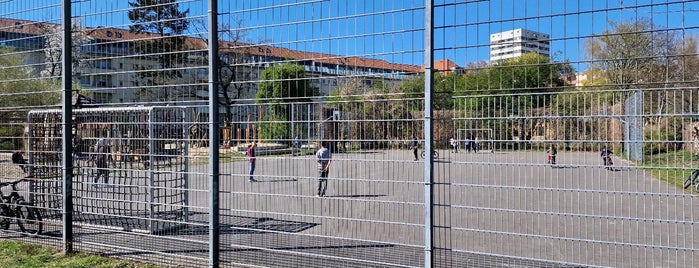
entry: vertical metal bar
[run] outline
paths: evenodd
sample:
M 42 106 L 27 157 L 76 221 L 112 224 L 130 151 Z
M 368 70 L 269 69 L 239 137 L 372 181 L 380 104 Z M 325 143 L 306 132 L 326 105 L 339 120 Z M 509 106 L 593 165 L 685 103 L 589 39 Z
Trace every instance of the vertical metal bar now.
M 433 23 L 434 17 L 433 13 L 434 9 L 432 0 L 426 0 L 425 13 L 425 71 L 425 83 L 424 110 L 425 114 L 424 123 L 424 142 L 425 158 L 424 178 L 425 186 L 424 191 L 425 213 L 425 231 L 425 254 L 424 267 L 429 268 L 433 265 L 433 225 L 432 221 L 433 217 L 432 203 L 433 195 L 433 166 L 432 129 L 433 117 L 432 96 L 434 55 L 433 52 Z
M 157 121 L 155 115 L 155 109 L 151 106 L 147 111 L 148 119 L 149 155 L 149 173 L 147 205 L 148 221 L 148 228 L 151 233 L 155 230 L 153 225 L 154 211 L 154 195 L 155 179 L 160 173 L 156 174 L 155 165 L 162 152 L 158 149 L 155 142 L 155 138 L 158 136 L 156 132 L 155 125 Z M 157 144 L 162 143 L 159 140 Z
M 189 113 L 187 108 L 184 108 L 178 111 L 182 113 L 182 118 L 181 125 L 183 137 L 183 144 L 182 142 L 183 150 L 182 148 L 184 170 L 183 171 L 183 181 L 184 179 L 183 187 L 185 190 L 190 188 L 189 177 L 190 166 L 189 149 L 191 136 L 190 135 L 189 128 L 186 127 L 187 123 L 192 121 L 188 118 Z M 188 223 L 189 219 L 189 191 L 183 191 L 183 221 Z
M 219 143 L 218 129 L 219 131 L 218 112 L 219 114 L 218 89 L 219 74 L 218 71 L 218 61 L 219 57 L 218 52 L 218 9 L 217 0 L 209 0 L 209 30 L 208 34 L 209 56 L 209 118 L 210 122 L 209 135 L 210 157 L 209 155 L 210 171 L 209 169 L 210 179 L 209 204 L 210 204 L 209 227 L 209 267 L 219 267 L 219 262 L 220 227 L 219 218 L 220 209 L 219 198 L 219 151 L 218 147 Z
M 73 169 L 72 148 L 72 88 L 72 63 L 71 12 L 71 0 L 63 0 L 62 3 L 62 41 L 62 86 L 63 90 L 62 99 L 62 108 L 63 112 L 62 121 L 63 130 L 62 137 L 63 141 L 62 146 L 62 156 L 63 166 L 62 175 L 64 180 L 62 192 L 63 200 L 62 199 L 63 206 L 62 210 L 63 218 L 63 247 L 64 252 L 69 253 L 73 251 L 73 229 L 72 176 Z

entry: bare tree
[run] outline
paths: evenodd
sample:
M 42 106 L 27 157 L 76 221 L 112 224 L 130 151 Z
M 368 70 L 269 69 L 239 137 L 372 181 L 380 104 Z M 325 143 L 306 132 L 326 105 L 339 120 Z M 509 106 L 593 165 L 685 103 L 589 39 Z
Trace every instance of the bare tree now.
M 255 86 L 252 75 L 256 68 L 250 61 L 255 50 L 264 50 L 269 49 L 262 46 L 254 45 L 251 41 L 247 39 L 246 32 L 243 28 L 243 21 L 237 18 L 232 25 L 225 23 L 219 25 L 220 30 L 218 35 L 219 45 L 218 68 L 219 76 L 220 104 L 224 106 L 226 111 L 225 120 L 234 121 L 231 106 L 242 99 L 247 90 L 254 90 Z M 192 25 L 197 33 L 205 33 L 208 31 L 207 26 L 207 22 L 203 20 L 196 20 Z M 202 35 L 199 37 L 208 45 L 209 41 L 206 36 Z
M 590 68 L 603 70 L 609 83 L 618 88 L 637 88 L 654 83 L 666 81 L 669 73 L 664 71 L 668 65 L 670 56 L 673 55 L 677 38 L 673 32 L 666 30 L 662 30 L 647 19 L 642 19 L 634 22 L 610 22 L 611 28 L 585 41 L 588 60 L 591 60 Z

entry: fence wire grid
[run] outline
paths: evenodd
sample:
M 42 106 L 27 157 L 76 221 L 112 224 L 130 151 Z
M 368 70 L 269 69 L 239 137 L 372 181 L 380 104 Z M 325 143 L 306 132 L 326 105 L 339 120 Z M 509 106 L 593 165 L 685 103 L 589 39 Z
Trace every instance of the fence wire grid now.
M 133 0 L 125 1 L 65 0 L 0 1 L 0 238 L 172 267 L 690 267 L 699 266 L 699 170 L 699 1 L 687 0 L 499 0 L 351 1 L 329 0 Z

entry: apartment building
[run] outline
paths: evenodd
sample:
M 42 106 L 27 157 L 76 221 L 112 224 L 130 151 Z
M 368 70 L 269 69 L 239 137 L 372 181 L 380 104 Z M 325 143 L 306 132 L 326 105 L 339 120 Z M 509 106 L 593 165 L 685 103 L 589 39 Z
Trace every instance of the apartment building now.
M 512 30 L 496 33 L 490 35 L 490 63 L 496 63 L 510 58 L 517 57 L 530 52 L 535 52 L 544 56 L 549 57 L 550 55 L 550 35 L 525 29 L 520 28 Z
M 244 102 L 253 102 L 262 71 L 273 64 L 291 60 L 303 66 L 315 86 L 319 89 L 322 95 L 327 95 L 341 84 L 343 79 L 356 78 L 362 79 L 362 84 L 369 88 L 380 79 L 386 86 L 423 71 L 421 66 L 391 63 L 383 60 L 300 51 L 275 46 L 222 42 L 221 53 L 239 53 L 244 49 L 244 67 L 235 69 L 240 73 L 235 76 L 243 78 L 237 88 L 241 90 L 240 99 Z M 89 42 L 80 45 L 79 52 L 86 62 L 74 70 L 74 76 L 83 90 L 88 91 L 97 103 L 116 103 L 128 105 L 139 102 L 139 92 L 144 86 L 138 77 L 139 70 L 159 68 L 157 62 L 153 57 L 134 55 L 132 47 L 135 41 L 159 37 L 153 34 L 138 34 L 119 28 L 97 27 L 83 30 L 89 36 Z M 46 68 L 45 47 L 47 35 L 45 31 L 47 23 L 12 19 L 0 18 L 0 46 L 10 46 L 22 52 L 26 64 L 34 64 L 37 69 Z M 205 85 L 208 80 L 208 71 L 204 63 L 206 43 L 203 39 L 190 37 L 186 41 L 191 51 L 186 52 L 187 66 L 180 66 L 183 76 L 170 84 Z M 208 88 L 204 86 L 188 86 L 195 91 L 189 94 L 190 101 L 184 101 L 192 104 L 206 100 Z

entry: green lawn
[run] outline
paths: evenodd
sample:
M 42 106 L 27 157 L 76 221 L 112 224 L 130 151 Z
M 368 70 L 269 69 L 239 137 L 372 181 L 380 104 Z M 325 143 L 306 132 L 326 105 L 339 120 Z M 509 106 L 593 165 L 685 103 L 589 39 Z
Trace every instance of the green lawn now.
M 693 168 L 699 168 L 699 157 L 695 156 L 691 153 L 683 150 L 676 151 L 653 155 L 646 155 L 643 165 L 645 171 L 650 173 L 655 177 L 670 184 L 677 186 L 678 188 L 682 188 L 682 185 L 685 178 L 691 174 Z
M 136 263 L 106 258 L 94 255 L 82 254 L 64 254 L 58 249 L 11 241 L 0 241 L 0 267 L 62 267 L 79 268 L 83 267 L 88 268 L 94 267 L 113 268 L 154 268 L 159 267 L 154 265 Z

